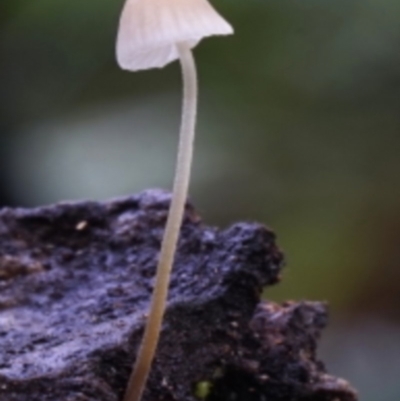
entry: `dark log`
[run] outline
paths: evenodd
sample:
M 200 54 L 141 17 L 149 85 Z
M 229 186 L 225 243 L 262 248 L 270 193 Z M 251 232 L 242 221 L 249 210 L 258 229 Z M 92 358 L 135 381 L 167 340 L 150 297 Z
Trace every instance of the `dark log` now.
M 94 202 L 66 203 L 33 209 L 3 209 L 0 213 L 0 401 L 117 401 L 121 399 L 142 335 L 151 293 L 157 258 L 170 199 L 169 194 L 159 191 L 147 191 L 135 196 L 102 203 Z M 260 301 L 262 288 L 278 282 L 283 259 L 272 232 L 260 224 L 241 223 L 224 230 L 204 226 L 192 206 L 188 204 L 171 284 L 167 311 L 157 354 L 143 401 L 194 401 L 202 396 L 212 401 L 355 401 L 355 393 L 345 381 L 328 375 L 322 363 L 316 359 L 316 344 L 321 330 L 326 323 L 326 308 L 320 303 L 288 303 L 281 305 Z

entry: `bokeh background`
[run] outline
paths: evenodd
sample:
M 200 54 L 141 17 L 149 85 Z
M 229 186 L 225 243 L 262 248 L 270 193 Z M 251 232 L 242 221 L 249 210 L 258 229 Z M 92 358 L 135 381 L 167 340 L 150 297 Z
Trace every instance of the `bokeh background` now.
M 265 293 L 270 299 L 311 299 L 329 301 L 332 321 L 323 336 L 320 354 L 331 372 L 347 378 L 358 388 L 363 401 L 398 401 L 400 396 L 400 133 L 400 2 L 396 0 L 216 0 L 215 7 L 236 27 L 234 37 L 206 39 L 195 51 L 200 77 L 200 110 L 191 197 L 206 223 L 223 227 L 239 220 L 258 220 L 275 229 L 287 260 L 283 283 Z M 114 44 L 122 0 L 0 0 L 0 206 L 34 206 L 69 199 L 103 199 L 136 192 L 149 187 L 171 188 L 180 111 L 180 74 L 177 62 L 162 70 L 134 73 L 121 72 L 114 61 Z

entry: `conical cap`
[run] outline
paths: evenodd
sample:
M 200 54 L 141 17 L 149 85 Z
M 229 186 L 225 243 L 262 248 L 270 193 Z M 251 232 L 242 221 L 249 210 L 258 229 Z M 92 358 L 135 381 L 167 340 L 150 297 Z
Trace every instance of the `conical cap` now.
M 207 0 L 127 0 L 121 16 L 117 41 L 117 60 L 121 68 L 133 71 L 155 68 L 161 68 L 178 58 L 176 44 L 180 42 L 187 42 L 193 47 L 197 45 L 202 38 L 214 35 L 226 35 L 234 33 L 231 25 L 222 18 Z

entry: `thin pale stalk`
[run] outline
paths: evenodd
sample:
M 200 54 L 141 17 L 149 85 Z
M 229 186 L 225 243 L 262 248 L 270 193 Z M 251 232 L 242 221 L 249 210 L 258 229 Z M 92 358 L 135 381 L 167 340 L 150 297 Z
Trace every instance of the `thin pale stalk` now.
M 187 198 L 193 153 L 197 104 L 197 77 L 195 63 L 190 47 L 187 43 L 179 43 L 178 47 L 183 79 L 183 107 L 176 167 L 173 189 L 172 199 L 162 243 L 155 284 L 153 292 L 150 310 L 143 339 L 125 395 L 124 401 L 140 401 L 150 370 L 158 342 L 161 329 L 163 315 L 165 310 L 171 271 L 183 218 L 185 203 Z

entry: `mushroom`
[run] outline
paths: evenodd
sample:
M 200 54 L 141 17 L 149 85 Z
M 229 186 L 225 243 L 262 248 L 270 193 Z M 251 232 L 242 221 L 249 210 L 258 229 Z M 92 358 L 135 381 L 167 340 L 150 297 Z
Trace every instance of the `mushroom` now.
M 143 393 L 157 345 L 166 304 L 171 271 L 184 212 L 184 207 L 188 192 L 193 151 L 197 105 L 197 77 L 195 64 L 191 49 L 199 43 L 202 38 L 214 35 L 227 35 L 233 33 L 233 28 L 214 9 L 206 0 L 127 0 L 121 16 L 117 41 L 117 60 L 121 68 L 132 71 L 163 67 L 176 59 L 180 60 L 183 79 L 183 105 L 179 144 L 171 203 L 163 238 L 149 314 L 143 338 L 123 401 L 139 401 Z

